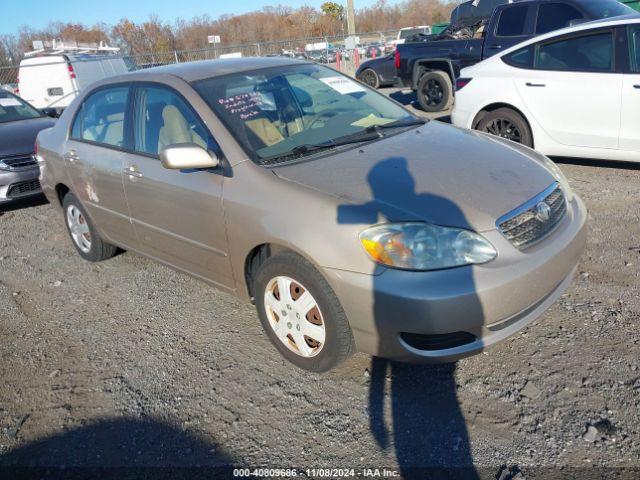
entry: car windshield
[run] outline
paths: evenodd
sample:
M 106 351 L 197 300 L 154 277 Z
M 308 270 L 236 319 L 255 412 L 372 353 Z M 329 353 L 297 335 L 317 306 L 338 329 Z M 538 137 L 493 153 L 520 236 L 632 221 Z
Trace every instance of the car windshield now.
M 637 14 L 638 12 L 616 0 L 585 0 L 579 4 L 595 19 L 601 19 L 630 14 Z
M 270 164 L 306 155 L 323 148 L 333 148 L 362 141 L 378 140 L 396 128 L 406 128 L 419 122 L 423 122 L 390 100 L 366 87 L 362 84 L 329 68 L 312 64 L 302 64 L 283 67 L 276 67 L 205 79 L 194 83 L 194 87 L 256 162 L 262 164 Z
M 0 123 L 4 123 L 40 117 L 44 115 L 16 96 L 8 92 L 0 90 Z

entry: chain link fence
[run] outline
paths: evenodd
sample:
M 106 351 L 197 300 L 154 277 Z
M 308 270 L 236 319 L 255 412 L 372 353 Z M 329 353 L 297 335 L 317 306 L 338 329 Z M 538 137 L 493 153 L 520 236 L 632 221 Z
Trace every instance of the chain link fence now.
M 132 71 L 164 65 L 194 61 L 216 59 L 226 55 L 233 54 L 245 57 L 287 55 L 292 56 L 297 53 L 306 53 L 310 59 L 323 63 L 327 63 L 345 73 L 353 75 L 360 63 L 366 59 L 366 55 L 362 48 L 347 52 L 345 48 L 346 34 L 335 36 L 311 37 L 297 39 L 233 45 L 214 45 L 208 48 L 201 49 L 158 52 L 122 56 L 127 68 Z M 19 63 L 14 65 L 0 66 L 0 87 L 16 93 L 18 88 Z M 397 30 L 392 31 L 370 32 L 358 34 L 361 46 L 377 42 L 383 46 L 379 51 L 384 51 L 388 41 L 397 34 Z M 305 50 L 305 46 L 312 44 L 325 44 L 331 47 L 310 52 Z M 339 51 L 339 60 L 336 64 L 336 51 Z

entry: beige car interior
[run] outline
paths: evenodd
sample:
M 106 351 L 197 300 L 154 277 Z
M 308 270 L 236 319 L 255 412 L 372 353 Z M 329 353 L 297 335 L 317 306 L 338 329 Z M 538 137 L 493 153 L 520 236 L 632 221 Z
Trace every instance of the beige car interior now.
M 194 143 L 206 149 L 207 147 L 205 140 L 199 135 L 191 129 L 187 121 L 178 108 L 173 105 L 166 105 L 162 111 L 163 126 L 160 129 L 158 143 L 158 153 L 164 148 L 172 145 L 186 143 Z
M 89 126 L 84 128 L 82 136 L 83 139 L 116 146 L 122 146 L 124 137 L 124 105 L 107 105 L 102 112 L 96 112 L 97 121 Z

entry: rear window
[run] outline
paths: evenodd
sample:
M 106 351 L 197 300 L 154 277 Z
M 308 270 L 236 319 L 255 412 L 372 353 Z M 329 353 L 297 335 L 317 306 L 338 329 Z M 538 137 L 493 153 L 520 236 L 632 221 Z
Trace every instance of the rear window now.
M 514 7 L 506 8 L 501 12 L 499 21 L 496 30 L 495 35 L 504 37 L 524 35 L 528 6 L 516 6 Z
M 569 26 L 571 21 L 584 18 L 581 12 L 571 5 L 563 3 L 542 3 L 539 8 L 536 26 L 536 33 L 541 34 Z
M 599 19 L 608 18 L 622 15 L 637 14 L 638 12 L 616 0 L 582 0 L 580 4 L 589 14 L 592 19 Z

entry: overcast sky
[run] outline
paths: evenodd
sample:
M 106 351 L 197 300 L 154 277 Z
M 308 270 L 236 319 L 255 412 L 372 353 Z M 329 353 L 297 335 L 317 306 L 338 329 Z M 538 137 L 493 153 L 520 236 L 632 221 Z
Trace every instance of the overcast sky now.
M 2 0 L 0 8 L 0 34 L 13 34 L 22 24 L 37 29 L 45 26 L 51 21 L 82 23 L 90 25 L 100 22 L 113 24 L 125 17 L 137 22 L 145 20 L 152 14 L 156 14 L 163 20 L 172 22 L 178 18 L 189 18 L 206 14 L 214 18 L 226 13 L 237 14 L 255 10 L 267 6 L 281 4 L 293 7 L 305 5 L 318 7 L 326 0 L 239 0 L 235 1 L 209 0 L 107 0 L 100 1 L 72 0 L 52 1 L 48 0 Z M 374 4 L 376 0 L 354 0 L 356 8 Z M 335 0 L 341 3 L 346 6 L 346 0 Z

